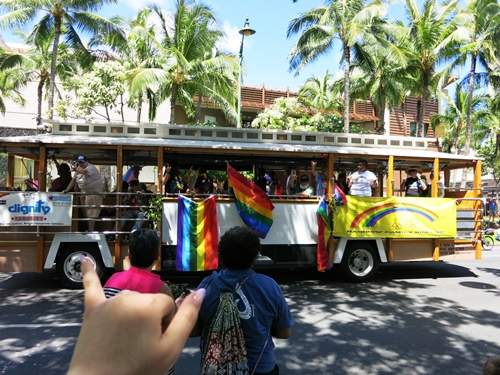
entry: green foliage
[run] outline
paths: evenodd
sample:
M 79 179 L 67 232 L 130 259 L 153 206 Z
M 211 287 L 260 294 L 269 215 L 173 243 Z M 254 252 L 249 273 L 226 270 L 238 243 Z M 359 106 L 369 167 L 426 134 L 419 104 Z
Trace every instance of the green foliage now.
M 331 132 L 340 133 L 344 131 L 344 122 L 342 117 L 336 114 L 326 115 L 318 113 L 311 116 L 308 112 L 303 104 L 296 98 L 277 98 L 274 104 L 259 113 L 256 119 L 250 124 L 254 128 L 282 130 L 307 131 L 314 132 Z M 356 125 L 351 125 L 350 129 L 350 133 L 363 134 L 369 134 L 372 133 Z
M 209 127 L 215 127 L 219 126 L 217 122 L 213 121 L 209 121 L 205 122 L 191 122 L 186 125 L 192 126 Z
M 73 118 L 84 118 L 88 120 L 92 119 L 95 113 L 109 121 L 111 120 L 109 111 L 113 109 L 116 113 L 121 114 L 122 108 L 121 98 L 125 91 L 124 79 L 125 75 L 125 69 L 120 63 L 112 61 L 95 63 L 91 71 L 81 75 L 76 75 L 69 80 L 65 85 L 66 89 L 74 92 L 76 99 L 72 99 L 71 95 L 66 95 L 64 99 L 58 101 L 55 109 L 62 118 L 72 117 Z M 105 113 L 99 113 L 95 108 L 100 106 L 104 108 Z
M 497 185 L 498 185 L 500 177 L 500 159 L 498 153 L 499 152 L 495 141 L 488 141 L 484 146 L 477 151 L 478 156 L 484 158 L 482 165 L 482 175 L 487 175 L 485 174 L 491 173 Z
M 153 228 L 151 229 L 157 230 L 158 228 L 158 224 L 161 222 L 163 206 L 162 200 L 163 202 L 163 198 L 160 194 L 158 196 L 150 198 L 149 203 L 150 204 L 146 212 L 146 216 L 148 219 Z

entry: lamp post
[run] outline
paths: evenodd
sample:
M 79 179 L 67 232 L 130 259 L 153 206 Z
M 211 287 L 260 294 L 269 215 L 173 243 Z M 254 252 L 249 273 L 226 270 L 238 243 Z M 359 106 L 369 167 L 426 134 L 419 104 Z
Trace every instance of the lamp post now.
M 239 56 L 239 70 L 238 93 L 238 111 L 237 124 L 237 128 L 242 128 L 241 121 L 241 96 L 242 76 L 242 72 L 243 50 L 244 40 L 245 36 L 249 36 L 255 34 L 256 31 L 249 27 L 249 19 L 247 15 L 244 27 L 238 32 L 242 35 L 242 39 L 240 47 Z

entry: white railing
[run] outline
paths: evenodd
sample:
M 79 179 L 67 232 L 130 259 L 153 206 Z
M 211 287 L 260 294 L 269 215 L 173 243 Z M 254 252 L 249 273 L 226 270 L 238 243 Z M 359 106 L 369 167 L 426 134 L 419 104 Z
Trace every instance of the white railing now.
M 276 130 L 265 130 L 249 128 L 215 127 L 202 127 L 182 125 L 169 125 L 149 123 L 96 122 L 44 120 L 45 123 L 52 124 L 52 134 L 57 135 L 76 135 L 108 137 L 150 138 L 207 141 L 232 142 L 261 143 L 291 144 L 364 147 L 369 148 L 400 148 L 422 150 L 426 150 L 428 146 L 428 138 L 386 136 L 382 135 L 341 133 L 307 132 Z

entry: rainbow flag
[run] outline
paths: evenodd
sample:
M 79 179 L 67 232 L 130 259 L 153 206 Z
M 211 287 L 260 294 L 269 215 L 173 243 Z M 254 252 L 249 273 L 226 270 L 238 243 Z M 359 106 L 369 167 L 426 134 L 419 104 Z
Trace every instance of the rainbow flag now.
M 331 268 L 330 262 L 329 261 L 327 247 L 328 249 L 328 242 L 332 232 L 331 221 L 328 214 L 328 206 L 326 201 L 323 197 L 320 201 L 317 208 L 318 224 L 318 233 L 317 256 L 317 263 L 318 271 L 322 272 Z
M 229 182 L 235 197 L 236 208 L 243 222 L 261 238 L 265 238 L 271 227 L 273 222 L 273 212 L 274 207 L 266 193 L 259 187 L 228 164 L 227 170 Z
M 213 195 L 202 202 L 198 203 L 182 195 L 178 195 L 178 222 L 177 237 L 176 260 L 176 270 L 181 271 L 192 271 L 213 270 L 218 268 L 218 231 L 216 209 L 216 197 Z

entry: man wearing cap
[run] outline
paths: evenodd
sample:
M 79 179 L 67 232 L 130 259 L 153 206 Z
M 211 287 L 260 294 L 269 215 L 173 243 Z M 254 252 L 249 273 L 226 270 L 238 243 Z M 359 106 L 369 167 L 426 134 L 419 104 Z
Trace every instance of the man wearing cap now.
M 85 206 L 100 206 L 98 207 L 88 207 L 82 209 L 86 218 L 98 218 L 100 213 L 103 199 L 102 195 L 87 194 L 90 193 L 104 192 L 104 185 L 99 172 L 96 167 L 89 163 L 87 157 L 83 155 L 77 156 L 76 164 L 70 169 L 74 172 L 74 176 L 66 189 L 62 191 L 63 194 L 72 190 L 76 183 L 81 192 L 85 193 L 80 196 L 81 204 Z M 94 231 L 95 223 L 94 219 L 93 220 L 88 221 L 88 229 L 90 232 Z
M 425 181 L 421 177 L 420 173 L 422 173 L 421 169 L 414 167 L 412 167 L 406 171 L 408 178 L 403 180 L 401 189 L 405 189 L 406 193 L 406 196 L 411 197 L 418 197 L 422 196 L 422 191 L 427 191 L 427 185 Z
M 145 192 L 140 189 L 140 185 L 139 180 L 134 179 L 129 182 L 130 189 L 130 193 L 123 196 L 122 202 L 124 206 L 128 206 L 122 218 L 122 229 L 125 224 L 127 219 L 140 219 L 135 221 L 132 231 L 142 228 L 143 224 L 146 219 L 145 210 L 144 196 L 140 195 Z
M 307 197 L 309 197 L 314 194 L 314 189 L 309 183 L 309 176 L 305 174 L 300 177 L 300 183 L 297 192 L 296 196 Z

